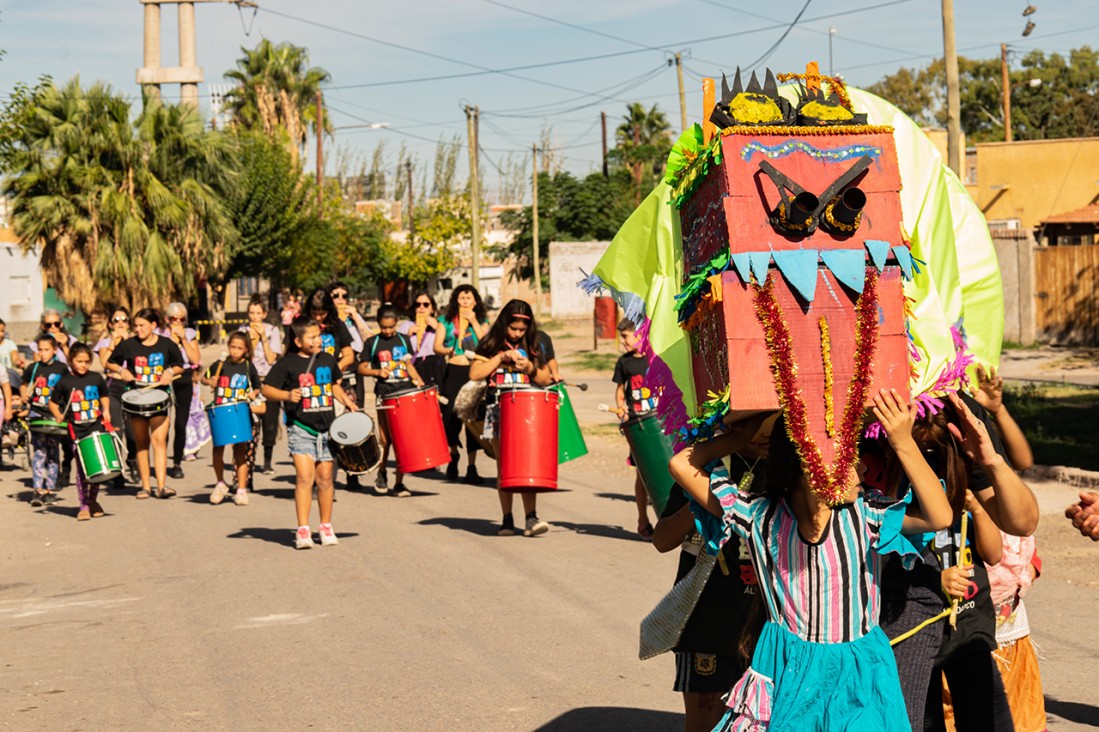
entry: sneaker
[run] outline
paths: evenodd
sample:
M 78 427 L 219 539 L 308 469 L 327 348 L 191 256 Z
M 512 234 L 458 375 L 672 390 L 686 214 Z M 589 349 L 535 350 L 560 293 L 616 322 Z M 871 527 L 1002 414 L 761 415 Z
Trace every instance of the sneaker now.
M 403 483 L 396 483 L 388 493 L 389 496 L 398 497 L 409 497 L 413 494 L 407 489 Z
M 528 537 L 538 536 L 547 532 L 549 528 L 549 524 L 541 520 L 534 514 L 527 516 L 525 527 L 523 534 Z
M 258 472 L 263 475 L 271 475 L 275 473 L 274 469 L 270 462 L 265 462 Z
M 249 495 L 247 491 L 239 488 L 233 495 L 233 501 L 236 506 L 246 506 L 249 502 Z
M 458 481 L 459 471 L 457 463 L 457 456 L 452 454 L 451 460 L 446 469 L 446 480 L 451 483 L 455 483 Z
M 45 491 L 39 491 L 35 490 L 30 499 L 30 505 L 33 507 L 40 507 L 43 505 L 45 496 L 47 495 Z
M 349 490 L 360 490 L 362 486 L 361 485 L 360 478 L 358 474 L 347 474 L 346 487 Z
M 170 467 L 167 471 L 167 476 L 171 478 L 176 480 L 184 478 L 184 473 L 181 466 L 177 463 Z
M 375 483 L 375 487 L 377 495 L 386 495 L 388 487 L 387 473 L 385 469 L 382 469 L 378 471 Z
M 338 539 L 331 524 L 321 524 L 319 530 L 320 542 L 322 546 L 333 546 L 339 544 Z
M 485 484 L 485 480 L 479 474 L 475 466 L 471 465 L 467 468 L 465 479 L 465 483 L 479 486 Z
M 497 533 L 500 536 L 510 536 L 515 535 L 516 531 L 513 516 L 509 514 L 503 517 L 500 528 Z
M 101 517 L 104 515 L 104 511 L 102 507 L 98 502 L 93 500 L 89 502 L 89 507 L 92 517 Z
M 304 549 L 309 549 L 315 546 L 309 526 L 302 526 L 297 529 L 295 536 L 295 548 L 299 550 Z
M 76 519 L 79 521 L 86 521 L 91 519 L 91 513 L 88 507 L 82 507 L 78 512 Z
M 56 504 L 58 498 L 56 492 L 47 491 L 43 497 L 43 502 L 45 506 L 51 506 Z
M 209 498 L 211 504 L 216 505 L 220 504 L 227 496 L 229 492 L 229 489 L 227 485 L 224 481 L 218 481 Z

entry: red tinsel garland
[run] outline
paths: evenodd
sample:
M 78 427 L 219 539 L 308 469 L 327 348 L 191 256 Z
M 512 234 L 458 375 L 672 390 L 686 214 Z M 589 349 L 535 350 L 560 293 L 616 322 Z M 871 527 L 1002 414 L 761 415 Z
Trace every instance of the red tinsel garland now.
M 770 277 L 763 286 L 755 285 L 755 305 L 757 318 L 763 327 L 771 361 L 771 368 L 780 404 L 785 413 L 786 428 L 799 453 L 811 490 L 830 505 L 836 505 L 846 497 L 848 490 L 847 479 L 858 458 L 857 446 L 864 414 L 864 406 L 871 384 L 872 360 L 876 350 L 878 331 L 877 304 L 877 271 L 870 267 L 863 291 L 856 304 L 855 362 L 836 444 L 834 460 L 831 466 L 826 465 L 820 451 L 811 434 L 805 401 L 798 383 L 798 368 L 789 327 L 774 294 L 774 280 Z

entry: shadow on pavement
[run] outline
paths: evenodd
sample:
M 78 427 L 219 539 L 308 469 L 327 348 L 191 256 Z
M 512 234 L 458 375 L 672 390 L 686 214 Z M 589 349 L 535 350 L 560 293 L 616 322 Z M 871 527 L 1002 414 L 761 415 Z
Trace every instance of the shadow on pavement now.
M 257 539 L 289 547 L 294 547 L 295 529 L 287 528 L 249 527 L 228 535 L 227 538 L 234 538 Z M 360 535 L 356 532 L 341 532 L 337 531 L 336 535 L 338 539 L 353 538 Z M 314 530 L 314 536 L 316 541 L 316 534 Z
M 612 493 L 606 492 L 599 493 L 595 493 L 596 497 L 625 502 L 633 503 L 636 501 L 636 497 L 631 494 Z
M 574 532 L 580 535 L 589 535 L 601 537 L 634 541 L 642 541 L 636 533 L 617 526 L 611 526 L 599 524 L 580 524 L 563 521 L 555 520 L 550 522 L 555 527 L 563 528 Z
M 1099 726 L 1099 707 L 1078 702 L 1062 701 L 1052 697 L 1045 696 L 1045 706 L 1047 712 L 1069 722 Z
M 418 524 L 427 526 L 434 525 L 441 525 L 453 530 L 464 531 L 482 536 L 496 536 L 499 526 L 497 522 L 486 519 L 476 518 L 443 517 L 421 520 Z
M 657 732 L 664 730 L 669 732 L 682 730 L 682 715 L 669 712 L 639 709 L 610 707 L 586 707 L 569 711 L 541 726 L 535 728 L 533 732 L 606 732 L 642 730 Z

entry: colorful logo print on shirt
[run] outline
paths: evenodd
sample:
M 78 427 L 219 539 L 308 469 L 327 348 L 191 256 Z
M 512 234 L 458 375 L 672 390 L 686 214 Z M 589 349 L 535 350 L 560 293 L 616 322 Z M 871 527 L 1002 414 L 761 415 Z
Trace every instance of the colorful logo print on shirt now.
M 640 375 L 633 375 L 631 378 L 631 399 L 634 411 L 640 413 L 651 411 L 657 408 L 658 401 L 655 395 L 649 388 L 643 385 L 644 376 Z
M 322 333 L 321 340 L 322 352 L 335 356 L 336 354 L 336 339 L 331 333 Z
M 71 419 L 74 424 L 85 424 L 97 422 L 101 416 L 100 396 L 98 387 L 94 385 L 89 385 L 82 390 L 78 389 L 72 392 L 70 407 Z
M 145 385 L 156 383 L 160 378 L 164 371 L 165 357 L 163 353 L 155 352 L 150 354 L 147 358 L 144 356 L 137 356 L 134 360 L 134 374 L 138 384 Z
M 395 346 L 392 351 L 380 351 L 377 355 L 379 364 L 379 368 L 390 368 L 388 380 L 393 381 L 404 381 L 409 379 L 409 374 L 405 358 L 407 355 L 407 350 L 402 346 Z
M 53 389 L 62 376 L 59 372 L 52 374 L 39 376 L 35 379 L 33 392 L 31 401 L 33 406 L 48 409 L 48 405 Z
M 230 402 L 248 401 L 250 386 L 248 378 L 245 374 L 233 374 L 231 377 L 227 375 L 223 375 L 219 378 L 215 393 L 215 403 L 220 404 Z
M 327 411 L 333 408 L 334 404 L 332 385 L 332 375 L 330 367 L 318 367 L 314 373 L 305 373 L 298 376 L 299 388 L 302 396 L 301 409 L 305 412 Z

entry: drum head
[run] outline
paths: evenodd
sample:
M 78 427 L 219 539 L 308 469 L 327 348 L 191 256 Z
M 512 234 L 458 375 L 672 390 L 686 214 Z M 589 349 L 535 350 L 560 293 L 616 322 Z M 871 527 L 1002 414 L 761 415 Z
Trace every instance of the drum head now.
M 150 407 L 156 406 L 168 401 L 169 397 L 168 392 L 155 388 L 145 388 L 141 389 L 133 389 L 126 392 L 122 396 L 122 400 L 128 404 Z
M 334 420 L 329 431 L 330 439 L 341 445 L 357 445 L 368 439 L 374 431 L 374 423 L 370 416 L 361 411 L 346 413 Z

